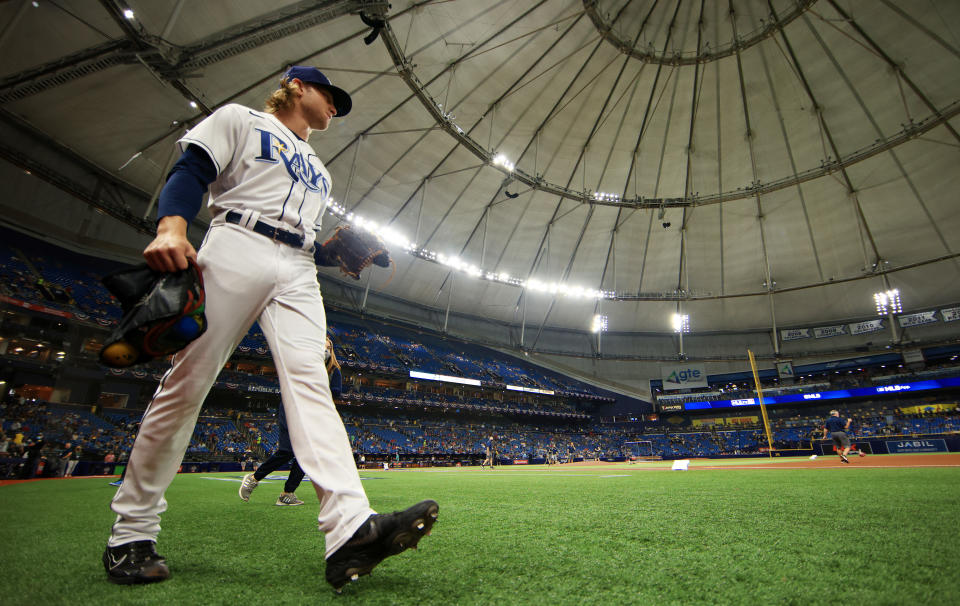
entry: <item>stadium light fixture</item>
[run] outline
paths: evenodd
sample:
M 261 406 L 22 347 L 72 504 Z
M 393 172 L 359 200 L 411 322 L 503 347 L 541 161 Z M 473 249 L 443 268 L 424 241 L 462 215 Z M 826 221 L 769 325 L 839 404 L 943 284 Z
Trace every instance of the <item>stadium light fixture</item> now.
M 362 229 L 377 234 L 387 243 L 401 248 L 406 252 L 421 259 L 440 264 L 473 277 L 521 288 L 534 292 L 547 293 L 572 299 L 611 299 L 616 296 L 616 292 L 586 288 L 580 285 L 557 282 L 547 282 L 535 278 L 523 279 L 511 276 L 508 272 L 488 271 L 455 255 L 447 255 L 418 246 L 399 231 L 389 226 L 379 224 L 347 209 L 331 197 L 325 204 L 327 212 L 337 217 L 341 221 L 358 229 Z M 512 163 L 505 167 L 512 170 Z
M 135 14 L 133 10 L 129 8 L 127 8 L 123 10 L 123 15 L 126 19 L 131 20 L 135 19 Z
M 593 195 L 593 199 L 598 201 L 605 202 L 619 202 L 621 198 L 619 194 L 604 192 L 596 191 Z
M 674 313 L 672 317 L 672 325 L 674 332 L 681 333 L 690 333 L 689 316 L 690 315 Z
M 902 308 L 899 289 L 892 289 L 886 291 L 878 292 L 873 295 L 878 315 L 883 316 L 889 314 L 896 314 L 902 312 Z
M 606 315 L 596 314 L 593 318 L 591 326 L 591 331 L 595 333 L 606 332 L 608 328 L 608 318 Z
M 515 168 L 515 164 L 509 160 L 505 154 L 501 153 L 495 155 L 492 161 L 494 165 L 499 166 L 503 168 L 509 172 L 513 172 Z

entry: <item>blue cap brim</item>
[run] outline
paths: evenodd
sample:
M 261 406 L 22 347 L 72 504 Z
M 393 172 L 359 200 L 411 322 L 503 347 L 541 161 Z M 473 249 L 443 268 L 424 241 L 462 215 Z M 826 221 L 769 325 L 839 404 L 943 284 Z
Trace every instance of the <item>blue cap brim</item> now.
M 313 85 L 324 89 L 330 92 L 333 97 L 335 107 L 337 112 L 335 117 L 344 117 L 352 110 L 352 100 L 349 94 L 344 90 L 338 87 L 331 85 L 315 84 Z

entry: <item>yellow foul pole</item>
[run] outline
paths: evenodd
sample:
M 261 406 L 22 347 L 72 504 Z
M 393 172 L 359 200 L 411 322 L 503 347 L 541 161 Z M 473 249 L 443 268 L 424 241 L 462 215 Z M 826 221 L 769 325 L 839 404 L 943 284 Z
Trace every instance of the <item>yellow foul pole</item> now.
M 754 356 L 751 350 L 748 349 L 748 354 L 759 402 L 764 426 L 768 442 L 768 454 L 772 459 L 773 447 L 773 442 L 769 423 L 757 369 Z

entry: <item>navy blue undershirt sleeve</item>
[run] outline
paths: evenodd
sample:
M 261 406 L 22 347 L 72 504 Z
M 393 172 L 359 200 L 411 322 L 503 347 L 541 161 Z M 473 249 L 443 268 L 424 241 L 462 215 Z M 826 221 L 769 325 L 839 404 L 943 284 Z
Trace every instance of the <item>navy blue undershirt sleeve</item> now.
M 209 184 L 217 178 L 216 168 L 211 158 L 201 147 L 191 144 L 172 168 L 158 199 L 158 221 L 165 216 L 176 215 L 183 217 L 189 225 L 199 211 Z

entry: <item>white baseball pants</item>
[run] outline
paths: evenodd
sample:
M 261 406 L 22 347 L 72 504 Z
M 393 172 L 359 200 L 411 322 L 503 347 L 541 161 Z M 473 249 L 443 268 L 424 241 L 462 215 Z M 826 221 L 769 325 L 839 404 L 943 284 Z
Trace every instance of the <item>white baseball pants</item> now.
M 110 508 L 118 515 L 108 545 L 115 546 L 138 540 L 155 540 L 160 530 L 160 514 L 167 508 L 164 492 L 174 478 L 190 441 L 202 404 L 217 376 L 253 322 L 257 320 L 269 344 L 277 370 L 291 441 L 297 460 L 312 481 L 320 501 L 319 529 L 325 533 L 327 557 L 348 540 L 373 511 L 370 506 L 355 466 L 347 433 L 333 402 L 324 362 L 326 319 L 312 255 L 235 225 L 214 221 L 197 256 L 205 284 L 207 332 L 174 357 L 172 367 L 165 374 L 144 417 L 130 457 L 127 472 Z

